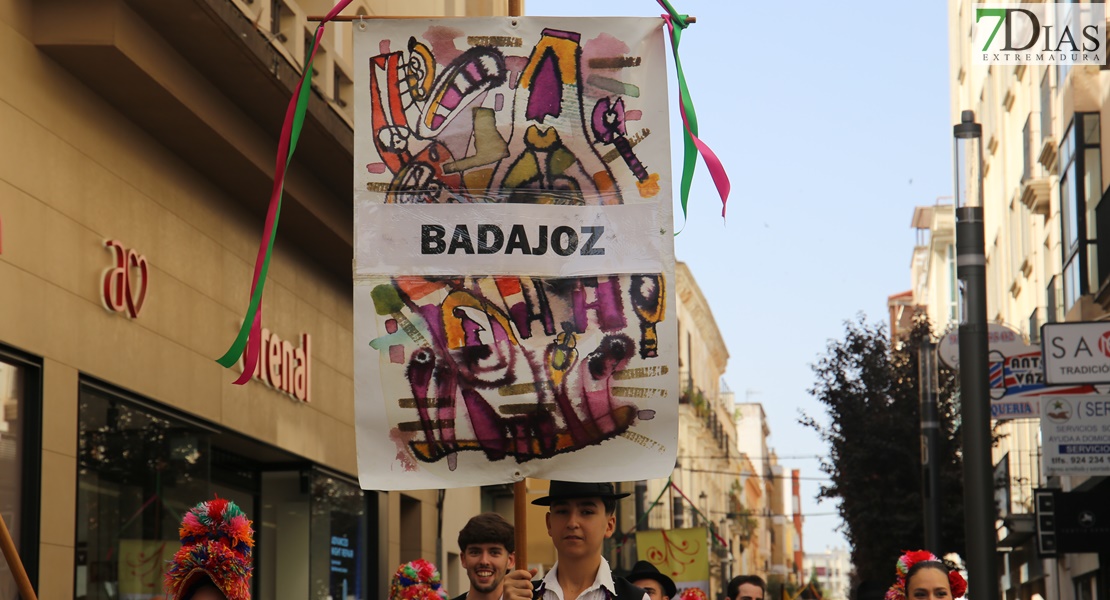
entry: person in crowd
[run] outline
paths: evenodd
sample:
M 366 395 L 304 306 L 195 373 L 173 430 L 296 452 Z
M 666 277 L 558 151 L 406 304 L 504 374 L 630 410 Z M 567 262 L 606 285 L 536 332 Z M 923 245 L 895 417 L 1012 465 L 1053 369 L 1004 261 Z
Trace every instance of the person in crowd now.
M 460 550 L 460 560 L 470 582 L 470 589 L 452 600 L 500 600 L 502 596 L 503 581 L 508 572 L 515 567 L 515 528 L 497 513 L 482 513 L 470 519 L 459 532 L 458 543 Z
M 601 553 L 604 540 L 612 536 L 616 528 L 615 509 L 617 500 L 631 494 L 614 492 L 612 483 L 583 483 L 551 480 L 548 495 L 534 500 L 531 504 L 550 507 L 545 517 L 548 533 L 556 549 L 556 564 L 534 588 L 530 579 L 536 574 L 534 570 L 517 569 L 506 577 L 504 584 L 505 600 L 650 600 L 646 592 L 622 578 L 613 576 L 609 565 Z
M 951 600 L 963 597 L 967 589 L 967 582 L 960 573 L 927 550 L 906 551 L 897 561 L 895 582 L 888 590 L 885 596 L 886 600 Z
M 728 600 L 764 600 L 766 592 L 766 584 L 762 578 L 756 575 L 740 575 L 733 578 L 728 584 L 726 594 Z
M 447 595 L 442 586 L 440 574 L 435 565 L 423 559 L 418 559 L 403 564 L 399 566 L 392 578 L 389 593 L 389 600 L 447 600 Z
M 217 498 L 197 504 L 184 515 L 179 530 L 182 547 L 176 552 L 165 575 L 164 584 L 167 600 L 250 600 L 251 556 L 254 543 L 251 522 L 233 501 Z
M 664 574 L 653 564 L 647 561 L 641 560 L 635 564 L 626 579 L 635 586 L 644 589 L 652 600 L 668 600 L 677 599 L 677 586 L 671 578 Z

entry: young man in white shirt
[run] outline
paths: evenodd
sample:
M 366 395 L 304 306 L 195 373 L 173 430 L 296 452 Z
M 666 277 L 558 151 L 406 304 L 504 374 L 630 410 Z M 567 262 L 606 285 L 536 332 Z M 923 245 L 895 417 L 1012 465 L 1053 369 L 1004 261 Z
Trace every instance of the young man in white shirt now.
M 616 525 L 615 513 L 616 501 L 631 494 L 615 493 L 612 483 L 584 483 L 560 481 L 550 481 L 549 495 L 533 501 L 534 505 L 550 507 L 546 517 L 547 530 L 556 549 L 557 562 L 535 589 L 530 580 L 535 571 L 517 570 L 506 577 L 504 586 L 505 600 L 651 600 L 646 593 L 621 578 L 614 578 L 608 564 L 601 553 L 604 540 L 612 536 Z
M 460 560 L 470 582 L 469 590 L 452 600 L 501 600 L 503 592 L 503 581 L 508 572 L 515 566 L 515 535 L 513 526 L 497 513 L 482 513 L 470 519 L 458 535 L 458 543 L 461 551 Z

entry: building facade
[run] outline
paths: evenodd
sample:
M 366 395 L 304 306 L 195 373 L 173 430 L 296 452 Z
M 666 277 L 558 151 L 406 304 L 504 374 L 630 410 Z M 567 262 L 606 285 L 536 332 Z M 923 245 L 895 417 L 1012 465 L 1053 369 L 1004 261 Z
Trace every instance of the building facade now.
M 1060 64 L 985 65 L 974 62 L 971 44 L 974 3 L 964 0 L 949 0 L 950 117 L 957 124 L 962 110 L 973 110 L 982 128 L 982 159 L 988 319 L 1018 331 L 1033 345 L 1039 344 L 1040 327 L 1046 322 L 1104 320 L 1110 314 L 1110 239 L 1098 233 L 1110 229 L 1110 203 L 1105 204 L 1107 156 L 1100 150 L 1105 121 L 1101 117 L 1110 89 L 1110 74 L 1103 67 Z M 1039 423 L 1031 418 L 995 421 L 1002 440 L 993 450 L 997 473 L 1009 473 L 999 527 L 999 545 L 1002 589 L 1007 600 L 1042 598 L 1049 600 L 1102 599 L 1110 597 L 1105 557 L 1094 553 L 1061 554 L 1058 559 L 1039 556 L 1034 546 L 1032 489 L 1049 486 L 1067 491 L 1103 490 L 1109 485 L 1105 477 L 1046 477 L 1041 466 Z M 914 227 L 929 234 L 914 251 L 913 281 L 915 302 L 926 308 L 937 332 L 945 330 L 959 319 L 952 309 L 955 299 L 953 218 L 950 205 L 921 206 L 914 216 Z M 1052 19 L 1083 8 L 1086 3 L 1046 4 Z
M 688 265 L 679 261 L 676 267 L 676 292 L 679 338 L 680 391 L 679 406 L 679 432 L 676 465 L 669 479 L 645 481 L 627 504 L 629 524 L 635 524 L 643 514 L 643 528 L 657 530 L 676 529 L 703 526 L 708 528 L 707 555 L 710 567 L 710 597 L 714 597 L 734 571 L 739 535 L 737 507 L 743 506 L 743 498 L 737 483 L 740 472 L 740 457 L 736 449 L 737 433 L 731 410 L 732 394 L 721 381 L 727 366 L 728 352 L 710 307 Z M 626 552 L 621 567 L 630 568 L 635 559 L 631 552 Z M 649 506 L 657 497 L 660 502 L 653 507 Z
M 755 502 L 748 506 L 748 535 L 744 541 L 741 561 L 744 566 L 740 573 L 761 575 L 766 581 L 772 572 L 773 559 L 772 548 L 775 540 L 773 507 L 776 490 L 781 482 L 774 479 L 773 469 L 775 462 L 767 439 L 772 433 L 762 404 L 753 402 L 739 402 L 734 405 L 738 436 L 738 449 L 753 469 L 744 472 L 743 479 L 746 495 Z
M 850 584 L 850 577 L 852 570 L 850 551 L 844 548 L 831 548 L 819 553 L 806 553 L 804 557 L 803 570 L 803 577 L 806 582 L 816 581 L 819 586 L 825 600 L 848 600 L 851 595 Z
M 266 288 L 262 361 L 253 379 L 241 387 L 230 383 L 239 375 L 214 363 L 234 339 L 246 307 L 283 116 L 316 25 L 309 17 L 331 9 L 330 1 L 170 0 L 0 0 L 0 44 L 14 84 L 0 87 L 0 392 L 0 513 L 12 531 L 40 599 L 155 597 L 164 561 L 175 550 L 178 520 L 188 507 L 214 494 L 237 501 L 254 521 L 256 536 L 254 598 L 380 598 L 397 563 L 421 557 L 444 564 L 463 521 L 482 507 L 480 490 L 365 492 L 357 485 L 354 446 L 351 279 L 352 51 L 350 22 L 329 25 L 320 51 L 305 126 L 285 184 L 281 224 Z M 358 2 L 347 12 L 368 15 L 506 15 L 506 1 Z M 11 574 L 0 571 L 0 598 L 15 598 Z M 452 591 L 463 581 L 455 569 L 447 580 Z

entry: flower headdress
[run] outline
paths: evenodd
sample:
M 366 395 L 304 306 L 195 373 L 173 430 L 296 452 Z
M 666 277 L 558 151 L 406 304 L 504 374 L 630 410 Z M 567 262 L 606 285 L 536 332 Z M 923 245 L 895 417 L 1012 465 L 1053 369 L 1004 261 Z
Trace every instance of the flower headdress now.
M 679 600 L 707 600 L 707 596 L 704 591 L 697 587 L 691 587 L 683 590 L 679 596 Z
M 447 596 L 441 585 L 440 574 L 434 565 L 423 559 L 418 559 L 399 566 L 392 579 L 390 589 L 389 600 L 446 600 Z
M 186 594 L 206 575 L 229 600 L 250 600 L 251 555 L 254 542 L 251 522 L 234 502 L 218 498 L 199 503 L 185 514 L 179 530 L 182 547 L 175 554 L 166 574 L 164 583 L 168 599 L 175 600 Z
M 964 596 L 967 590 L 967 582 L 957 570 L 949 567 L 939 558 L 926 550 L 919 550 L 915 551 L 905 551 L 896 563 L 896 581 L 888 590 L 885 595 L 885 600 L 907 600 L 906 594 L 907 574 L 914 565 L 920 562 L 934 562 L 942 564 L 947 572 L 949 583 L 953 598 L 960 598 Z

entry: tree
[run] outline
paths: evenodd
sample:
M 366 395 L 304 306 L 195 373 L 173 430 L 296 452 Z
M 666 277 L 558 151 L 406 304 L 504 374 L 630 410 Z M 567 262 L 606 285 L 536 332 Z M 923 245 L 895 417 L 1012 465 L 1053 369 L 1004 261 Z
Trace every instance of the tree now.
M 861 314 L 855 322 L 847 321 L 844 339 L 830 341 L 826 352 L 813 367 L 817 381 L 809 391 L 826 407 L 827 424 L 803 413 L 799 422 L 815 430 L 829 445 L 829 458 L 820 465 L 832 482 L 821 487 L 820 497 L 839 500 L 838 510 L 843 519 L 843 529 L 852 547 L 852 560 L 861 580 L 891 581 L 896 559 L 903 550 L 922 548 L 924 539 L 921 485 L 921 451 L 919 409 L 918 355 L 921 342 L 931 329 L 926 317 L 917 318 L 907 340 L 891 343 L 884 324 L 869 324 Z M 939 380 L 941 511 L 941 552 L 964 552 L 963 498 L 957 377 L 942 365 Z

